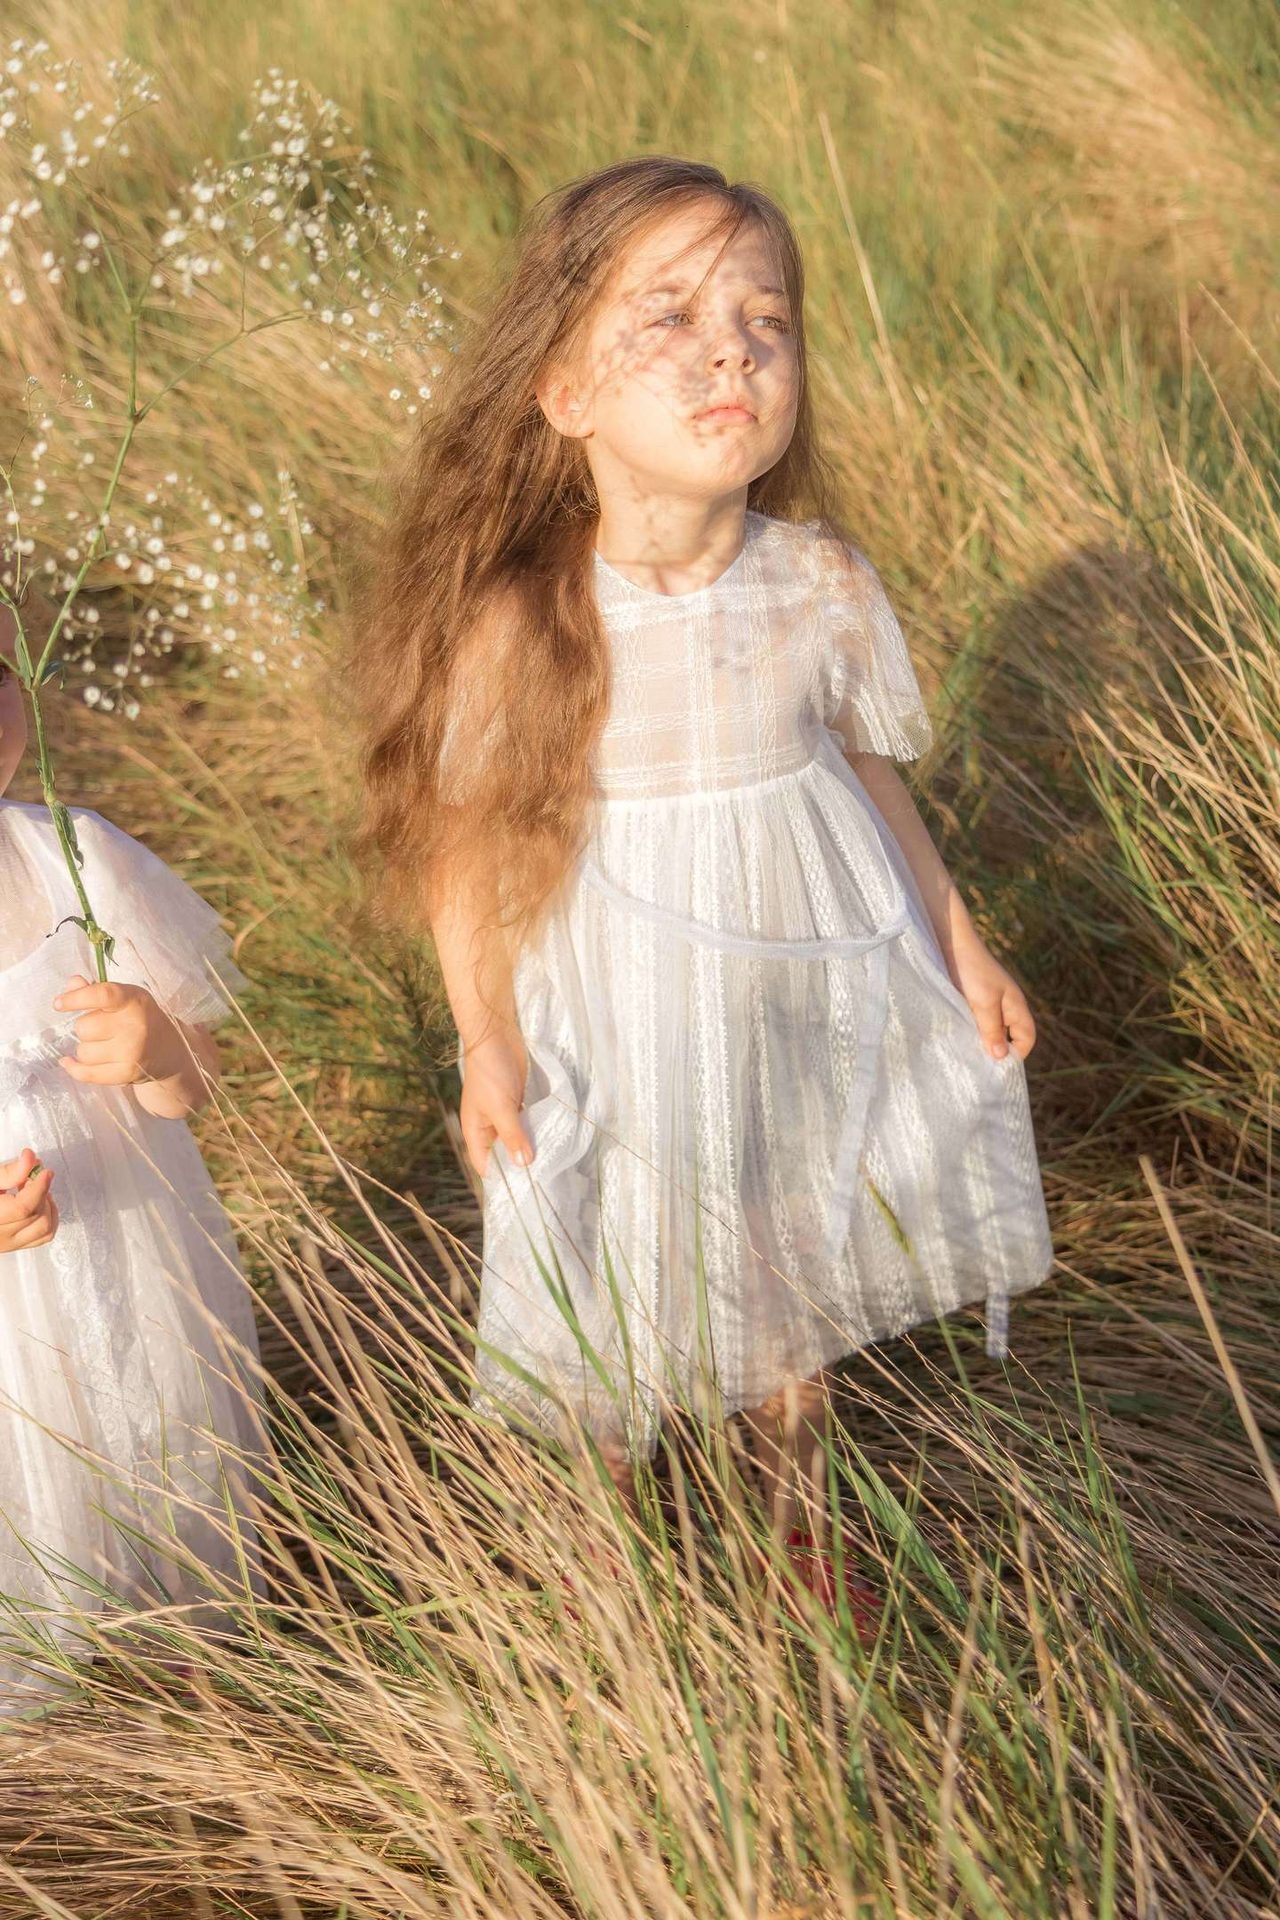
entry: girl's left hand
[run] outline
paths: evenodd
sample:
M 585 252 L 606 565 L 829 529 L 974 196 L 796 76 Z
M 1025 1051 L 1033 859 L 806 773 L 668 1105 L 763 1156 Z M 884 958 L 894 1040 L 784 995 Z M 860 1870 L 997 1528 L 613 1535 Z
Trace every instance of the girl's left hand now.
M 994 1059 L 1007 1056 L 1009 1045 L 1024 1060 L 1036 1042 L 1036 1026 L 1023 990 L 975 932 L 956 941 L 951 966 L 952 978 L 973 1012 L 983 1042 Z
M 76 973 L 52 1003 L 57 1010 L 82 1012 L 76 1023 L 76 1054 L 62 1056 L 59 1063 L 69 1076 L 84 1083 L 104 1085 L 129 1085 L 143 1080 L 165 1080 L 181 1070 L 188 1060 L 176 1028 L 146 988 L 117 982 L 92 983 Z

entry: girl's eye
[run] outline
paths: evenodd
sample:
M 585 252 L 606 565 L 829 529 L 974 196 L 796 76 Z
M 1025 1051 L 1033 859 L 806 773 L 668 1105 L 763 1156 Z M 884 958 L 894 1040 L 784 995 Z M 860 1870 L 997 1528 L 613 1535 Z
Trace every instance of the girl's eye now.
M 772 326 L 783 332 L 790 332 L 789 323 L 781 316 L 769 314 L 764 314 L 756 317 L 770 322 Z M 690 318 L 686 310 L 668 312 L 649 324 L 663 327 L 668 320 Z

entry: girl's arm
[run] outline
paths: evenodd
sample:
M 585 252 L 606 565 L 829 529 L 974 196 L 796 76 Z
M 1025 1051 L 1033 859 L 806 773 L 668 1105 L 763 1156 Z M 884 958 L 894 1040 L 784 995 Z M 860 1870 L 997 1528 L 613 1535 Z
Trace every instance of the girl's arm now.
M 155 1077 L 136 1082 L 133 1087 L 134 1097 L 146 1111 L 163 1118 L 183 1118 L 207 1104 L 211 1096 L 212 1086 L 220 1083 L 220 1058 L 216 1039 L 206 1027 L 170 1020 L 169 1024 L 175 1030 L 176 1042 L 183 1055 L 177 1070 L 164 1077 Z
M 980 939 L 960 893 L 946 869 L 909 790 L 889 757 L 873 752 L 846 752 L 846 758 L 871 796 L 901 848 L 922 895 L 944 957 L 954 969 L 958 948 Z
M 509 955 L 502 933 L 482 924 L 488 916 L 465 904 L 454 890 L 445 889 L 432 903 L 430 921 L 446 989 L 466 1058 L 459 1121 L 468 1157 L 477 1174 L 484 1178 L 494 1142 L 500 1139 L 516 1163 L 529 1164 L 534 1148 L 520 1117 L 529 1061 L 515 1008 Z
M 465 1051 L 469 1056 L 485 1041 L 501 1037 L 511 1043 L 520 1040 L 510 970 L 499 934 L 482 926 L 496 904 L 496 894 L 475 902 L 462 897 L 458 891 L 443 884 L 431 902 L 430 924 L 449 1003 Z
M 982 1041 L 994 1058 L 1003 1058 L 1011 1050 L 1024 1059 L 1036 1041 L 1035 1023 L 1022 988 L 986 946 L 941 859 L 911 795 L 890 757 L 856 750 L 845 755 L 896 838 L 920 890 L 951 978 L 972 1010 Z

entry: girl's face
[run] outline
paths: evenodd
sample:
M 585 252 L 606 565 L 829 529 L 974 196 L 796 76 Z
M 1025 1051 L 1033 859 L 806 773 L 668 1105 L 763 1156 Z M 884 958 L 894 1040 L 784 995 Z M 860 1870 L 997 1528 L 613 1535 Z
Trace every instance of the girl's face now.
M 706 236 L 710 208 L 699 204 L 665 219 L 628 249 L 606 289 L 592 323 L 580 367 L 539 394 L 548 419 L 562 432 L 581 437 L 601 496 L 617 488 L 709 499 L 740 489 L 772 467 L 785 452 L 794 431 L 799 392 L 796 326 L 767 237 L 755 221 L 746 221 L 729 243 Z
M 27 726 L 24 697 L 21 686 L 12 667 L 12 658 L 4 631 L 6 612 L 0 609 L 0 795 L 5 792 L 20 762 L 27 743 Z

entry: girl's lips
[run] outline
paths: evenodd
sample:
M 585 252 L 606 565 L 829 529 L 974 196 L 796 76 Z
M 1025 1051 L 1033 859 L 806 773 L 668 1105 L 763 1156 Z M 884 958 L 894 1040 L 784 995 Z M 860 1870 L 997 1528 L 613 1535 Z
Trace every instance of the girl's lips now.
M 753 421 L 756 417 L 747 409 L 740 406 L 722 406 L 708 409 L 697 415 L 698 419 L 706 421 Z

